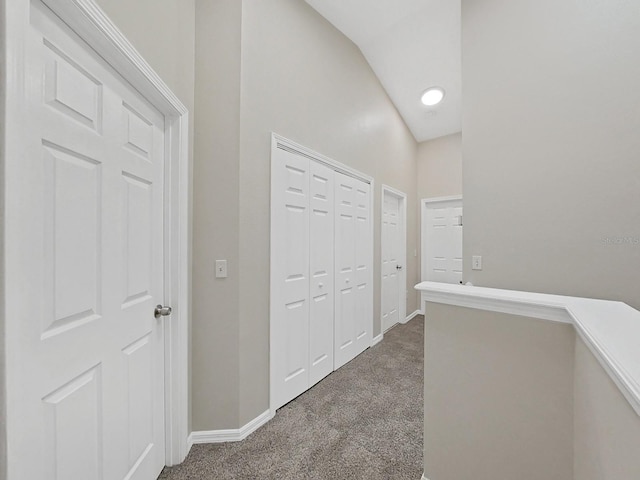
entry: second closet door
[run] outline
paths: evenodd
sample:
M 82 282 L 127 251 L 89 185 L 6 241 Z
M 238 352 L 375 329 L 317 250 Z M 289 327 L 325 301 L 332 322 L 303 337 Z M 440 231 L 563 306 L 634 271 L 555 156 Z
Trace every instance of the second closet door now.
M 370 205 L 369 184 L 336 172 L 335 177 L 335 273 L 336 271 L 335 326 L 335 369 L 339 368 L 362 352 L 371 345 L 372 334 L 371 330 L 372 306 L 372 244 L 370 218 Z
M 309 334 L 309 386 L 313 385 L 333 371 L 334 363 L 333 347 L 334 337 L 334 172 L 329 168 L 311 160 L 309 169 L 310 177 L 310 234 L 309 238 L 310 268 Z

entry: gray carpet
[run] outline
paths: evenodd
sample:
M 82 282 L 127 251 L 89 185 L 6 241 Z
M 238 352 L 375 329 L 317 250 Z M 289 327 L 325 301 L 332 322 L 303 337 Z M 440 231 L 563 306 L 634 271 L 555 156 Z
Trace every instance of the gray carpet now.
M 383 341 L 358 357 L 279 410 L 275 418 L 241 442 L 224 444 L 195 445 L 182 465 L 164 470 L 159 479 L 166 480 L 202 479 L 207 480 L 242 479 L 261 480 L 342 479 L 385 480 L 396 479 L 419 480 L 422 474 L 423 416 L 423 317 L 417 317 L 406 325 L 398 325 L 386 334 Z

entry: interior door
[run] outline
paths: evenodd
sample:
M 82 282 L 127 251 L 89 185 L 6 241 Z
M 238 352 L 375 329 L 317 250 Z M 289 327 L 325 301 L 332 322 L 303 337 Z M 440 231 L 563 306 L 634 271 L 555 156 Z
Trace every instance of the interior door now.
M 436 202 L 427 206 L 423 220 L 423 242 L 422 249 L 424 261 L 423 280 L 446 283 L 462 283 L 462 234 L 463 230 L 462 221 L 462 200 L 452 200 L 443 202 Z
M 344 174 L 335 172 L 335 202 L 336 206 L 335 223 L 335 266 L 336 278 L 335 319 L 335 368 L 342 366 L 370 346 L 372 335 L 372 314 L 371 255 L 372 249 L 370 215 L 369 185 Z
M 360 180 L 354 179 L 356 224 L 355 260 L 356 294 L 355 351 L 355 355 L 358 355 L 371 346 L 372 341 L 373 315 L 373 234 L 371 222 L 370 185 Z
M 334 346 L 334 170 L 311 160 L 310 165 L 310 278 L 309 323 L 310 369 L 309 386 L 313 385 L 333 371 L 334 361 L 333 350 Z
M 277 150 L 278 157 L 272 163 L 272 213 L 271 226 L 272 230 L 271 275 L 272 300 L 271 313 L 271 341 L 273 368 L 272 377 L 275 407 L 279 408 L 309 388 L 309 359 L 310 355 L 309 334 L 309 299 L 310 291 L 309 236 L 310 208 L 309 159 L 283 150 Z M 316 276 L 314 284 L 317 292 L 322 276 Z M 313 312 L 318 316 L 322 314 L 323 303 Z M 320 190 L 315 186 L 316 194 Z
M 24 381 L 11 383 L 19 386 L 9 400 L 22 434 L 9 444 L 10 478 L 37 480 L 108 480 L 112 479 L 155 480 L 164 465 L 164 344 L 162 320 L 154 317 L 154 306 L 163 302 L 163 214 L 164 118 L 40 2 L 31 3 L 31 22 L 26 55 L 27 118 L 31 129 L 24 141 L 24 159 L 19 168 L 23 184 L 13 185 L 8 197 L 20 202 L 24 232 L 15 233 L 21 244 L 12 248 L 23 253 L 17 278 L 22 292 L 11 300 L 23 316 L 11 338 L 21 338 L 11 373 Z
M 400 321 L 399 315 L 400 279 L 399 271 L 404 266 L 400 254 L 400 198 L 385 191 L 383 198 L 382 233 L 381 255 L 382 259 L 382 329 L 386 331 Z

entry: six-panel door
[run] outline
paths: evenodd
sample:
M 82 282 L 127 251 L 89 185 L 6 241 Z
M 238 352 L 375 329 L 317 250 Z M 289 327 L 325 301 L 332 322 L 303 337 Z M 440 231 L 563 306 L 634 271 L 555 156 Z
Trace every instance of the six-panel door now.
M 23 434 L 8 445 L 12 478 L 36 480 L 150 480 L 156 478 L 164 465 L 164 344 L 162 322 L 154 317 L 154 306 L 163 301 L 163 212 L 164 118 L 40 2 L 31 3 L 31 23 L 26 54 L 27 117 L 30 127 L 20 168 L 25 180 L 21 192 L 11 198 L 25 198 L 21 210 L 26 231 L 19 250 L 25 253 L 19 278 L 24 284 L 24 301 L 19 308 L 24 314 L 11 338 L 22 339 L 15 362 L 21 366 L 11 374 L 23 375 L 18 390 L 12 393 L 12 419 Z
M 278 408 L 291 400 L 370 346 L 372 317 L 371 271 L 372 251 L 369 187 L 366 183 L 336 172 L 332 168 L 279 147 L 272 158 L 271 279 L 271 310 L 272 408 Z
M 385 191 L 383 198 L 383 211 L 381 232 L 382 282 L 382 296 L 381 300 L 382 316 L 382 327 L 384 332 L 399 322 L 399 309 L 400 279 L 398 267 L 402 267 L 400 256 L 400 217 L 399 198 Z
M 449 201 L 439 202 L 427 206 L 425 210 L 423 248 L 425 259 L 425 271 L 423 280 L 459 284 L 462 280 L 462 234 L 463 230 L 462 221 L 462 200 L 453 200 Z
M 310 348 L 309 344 L 310 286 L 309 240 L 310 210 L 309 159 L 283 151 L 279 151 L 272 169 L 272 260 L 271 264 L 272 316 L 271 361 L 274 362 L 272 379 L 277 409 L 309 388 L 309 364 Z
M 310 317 L 309 325 L 310 365 L 309 387 L 313 385 L 333 371 L 334 363 L 333 349 L 334 337 L 334 193 L 334 173 L 330 168 L 313 161 L 309 161 L 310 169 Z
M 370 220 L 370 205 L 369 184 L 336 171 L 335 176 L 335 261 L 336 283 L 335 314 L 335 368 L 339 368 L 362 352 L 371 345 L 372 335 L 371 331 L 373 310 L 373 303 L 371 279 L 372 239 Z

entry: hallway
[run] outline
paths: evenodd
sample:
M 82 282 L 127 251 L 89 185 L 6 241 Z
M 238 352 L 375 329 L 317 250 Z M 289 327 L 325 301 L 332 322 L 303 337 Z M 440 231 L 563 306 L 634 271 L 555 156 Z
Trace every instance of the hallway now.
M 366 351 L 355 359 L 279 410 L 275 418 L 240 443 L 194 445 L 183 465 L 163 470 L 160 480 L 290 479 L 381 480 L 418 480 L 422 474 L 423 416 L 423 317 L 419 316 L 405 325 L 398 325 L 386 334 L 382 342 Z

